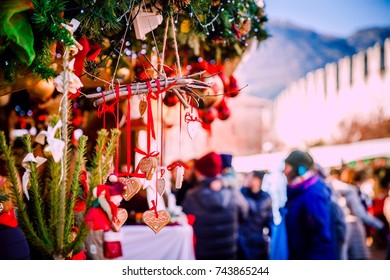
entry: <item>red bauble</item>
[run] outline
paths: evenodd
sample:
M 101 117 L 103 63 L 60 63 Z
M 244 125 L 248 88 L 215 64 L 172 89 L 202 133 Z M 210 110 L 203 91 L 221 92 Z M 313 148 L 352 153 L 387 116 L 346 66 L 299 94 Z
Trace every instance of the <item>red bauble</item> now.
M 203 123 L 209 124 L 213 122 L 218 115 L 218 111 L 214 107 L 210 107 L 210 108 L 203 110 L 199 110 L 198 112 L 199 116 Z
M 172 92 L 168 91 L 170 92 L 167 92 L 163 100 L 164 104 L 169 107 L 172 107 L 176 105 L 179 101 L 178 97 Z
M 238 84 L 236 79 L 232 74 L 229 78 L 229 85 L 226 87 L 225 92 L 226 93 L 228 97 L 236 97 L 239 93 L 239 89 Z
M 218 107 L 217 106 L 218 114 L 218 118 L 221 120 L 225 120 L 229 118 L 231 114 L 231 112 L 224 99 Z

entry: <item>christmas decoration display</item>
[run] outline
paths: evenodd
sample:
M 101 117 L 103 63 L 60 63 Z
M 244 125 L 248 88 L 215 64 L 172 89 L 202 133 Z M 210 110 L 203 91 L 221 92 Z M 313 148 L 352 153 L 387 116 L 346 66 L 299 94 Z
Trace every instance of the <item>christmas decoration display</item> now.
M 240 90 L 227 60 L 241 55 L 253 40 L 263 41 L 267 36 L 262 25 L 266 20 L 262 9 L 252 0 L 213 0 L 201 1 L 179 0 L 133 0 L 129 1 L 107 0 L 19 0 L 4 2 L 0 12 L 0 96 L 26 90 L 29 96 L 40 104 L 55 100 L 53 107 L 58 106 L 57 113 L 44 115 L 36 132 L 14 137 L 23 140 L 24 150 L 23 159 L 17 160 L 5 133 L 0 130 L 0 150 L 4 157 L 8 172 L 6 193 L 0 188 L 0 216 L 11 211 L 6 206 L 10 198 L 18 210 L 17 223 L 23 231 L 30 246 L 38 252 L 41 258 L 60 259 L 85 259 L 85 250 L 102 252 L 95 257 L 112 259 L 121 256 L 120 229 L 128 217 L 127 211 L 119 206 L 122 199 L 129 201 L 142 189 L 147 189 L 149 209 L 142 214 L 142 221 L 156 234 L 172 221 L 178 210 L 169 203 L 166 209 L 162 195 L 170 195 L 164 176 L 165 170 L 176 171 L 174 188 L 181 188 L 185 167 L 179 164 L 164 166 L 164 110 L 180 107 L 180 130 L 182 120 L 186 122 L 188 135 L 193 140 L 201 126 L 210 132 L 212 122 L 216 119 L 225 120 L 229 118 L 228 99 L 237 96 Z M 83 115 L 77 105 L 91 101 L 98 118 L 103 118 L 103 128 L 97 131 L 93 154 L 90 161 L 86 160 L 88 137 L 71 128 L 81 128 Z M 143 127 L 146 132 L 146 147 L 132 143 L 134 113 L 145 123 Z M 114 127 L 107 129 L 106 124 L 107 112 L 114 120 Z M 122 152 L 126 158 L 125 170 L 119 163 Z M 124 145 L 120 140 L 121 134 L 126 137 Z M 182 119 L 182 109 L 188 110 Z M 137 111 L 132 106 L 138 101 Z

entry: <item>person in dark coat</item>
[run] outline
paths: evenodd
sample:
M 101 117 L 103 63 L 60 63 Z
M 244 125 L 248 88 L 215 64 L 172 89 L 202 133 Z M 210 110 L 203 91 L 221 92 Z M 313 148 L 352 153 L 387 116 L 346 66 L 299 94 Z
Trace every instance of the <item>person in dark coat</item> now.
M 249 206 L 249 213 L 247 219 L 242 222 L 239 228 L 239 255 L 240 259 L 262 260 L 269 259 L 269 246 L 271 230 L 273 224 L 272 203 L 271 196 L 266 192 L 260 189 L 265 172 L 263 171 L 253 171 L 249 174 L 247 186 L 241 187 L 241 192 L 248 202 Z
M 196 242 L 195 247 L 195 253 L 196 259 L 207 260 L 214 260 L 237 259 L 237 241 L 239 220 L 247 216 L 248 209 L 248 205 L 238 189 L 226 187 L 223 184 L 220 173 L 222 164 L 220 155 L 212 152 L 195 161 L 195 173 L 199 183 L 197 187 L 188 191 L 183 203 L 183 212 L 187 214 L 191 214 L 195 216 L 195 221 L 193 225 Z
M 18 224 L 17 217 L 16 219 L 14 208 L 12 201 L 8 197 L 6 191 L 5 193 L 6 178 L 0 175 L 0 192 L 1 196 L 0 203 L 0 260 L 26 260 L 30 259 L 30 250 L 25 236 Z
M 334 238 L 332 234 L 332 226 L 331 189 L 323 180 L 320 176 L 313 171 L 314 161 L 308 153 L 298 150 L 291 152 L 285 160 L 285 167 L 283 171 L 287 179 L 287 199 L 286 206 L 287 210 L 286 219 L 287 234 L 288 238 L 289 259 L 302 260 L 306 260 L 310 259 L 317 260 L 329 260 L 337 258 L 337 253 L 335 249 Z

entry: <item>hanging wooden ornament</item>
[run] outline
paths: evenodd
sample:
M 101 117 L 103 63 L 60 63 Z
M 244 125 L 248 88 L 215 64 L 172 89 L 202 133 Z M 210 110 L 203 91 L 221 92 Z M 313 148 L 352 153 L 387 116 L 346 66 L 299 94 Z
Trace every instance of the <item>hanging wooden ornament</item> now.
M 140 100 L 139 105 L 139 111 L 141 116 L 143 116 L 147 108 L 147 102 L 144 98 Z
M 170 214 L 165 210 L 156 211 L 152 210 L 148 210 L 143 213 L 143 219 L 144 223 L 150 227 L 156 234 L 165 226 L 170 222 L 171 218 Z
M 120 228 L 126 221 L 128 217 L 128 213 L 127 213 L 126 209 L 120 208 L 119 207 L 117 213 L 117 217 L 116 221 L 112 222 L 112 223 L 111 227 L 114 232 L 118 232 Z
M 159 178 L 158 180 L 157 178 L 156 185 L 157 191 L 161 197 L 165 191 L 165 179 L 163 178 Z
M 183 166 L 177 166 L 176 169 L 176 173 L 175 188 L 177 189 L 181 189 L 184 177 L 184 173 L 185 169 Z
M 200 126 L 201 121 L 198 117 L 188 112 L 187 112 L 185 116 L 185 121 L 187 124 L 187 132 L 189 136 L 192 140 L 195 139 L 196 136 L 201 126 L 201 124 Z
M 155 171 L 156 171 L 157 165 L 157 159 L 154 157 L 145 157 L 141 159 L 139 163 L 139 168 L 142 173 L 146 174 L 146 178 L 147 180 L 151 180 Z
M 126 201 L 128 201 L 136 194 L 137 194 L 142 187 L 142 183 L 140 179 L 133 177 L 120 177 L 119 180 L 121 182 L 127 186 L 124 188 L 123 197 Z

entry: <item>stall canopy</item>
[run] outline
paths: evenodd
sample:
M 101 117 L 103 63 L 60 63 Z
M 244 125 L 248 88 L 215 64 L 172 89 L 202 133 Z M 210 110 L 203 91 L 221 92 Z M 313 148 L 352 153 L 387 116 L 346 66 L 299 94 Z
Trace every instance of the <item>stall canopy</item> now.
M 343 163 L 348 163 L 356 161 L 377 158 L 390 158 L 390 138 L 382 138 L 384 139 L 379 139 L 363 141 L 347 144 L 325 146 L 309 148 L 308 151 L 312 156 L 316 163 L 325 168 L 333 167 L 341 165 Z M 285 151 L 283 152 L 279 152 L 263 154 L 257 154 L 245 156 L 238 156 L 233 159 L 233 166 L 237 172 L 249 172 L 255 169 L 263 169 L 274 170 L 282 167 L 284 158 L 288 155 L 289 151 Z

